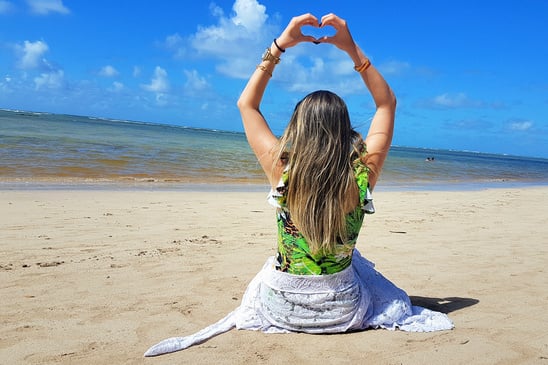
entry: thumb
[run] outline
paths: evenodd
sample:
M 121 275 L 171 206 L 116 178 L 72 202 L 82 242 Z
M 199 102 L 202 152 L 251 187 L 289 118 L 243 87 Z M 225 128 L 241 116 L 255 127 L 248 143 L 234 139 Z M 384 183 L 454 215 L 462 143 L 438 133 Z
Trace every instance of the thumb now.
M 302 37 L 302 41 L 304 42 L 308 42 L 317 43 L 318 41 L 315 37 L 307 35 L 303 35 Z
M 334 44 L 334 40 L 332 36 L 323 36 L 316 40 L 319 42 L 324 43 Z

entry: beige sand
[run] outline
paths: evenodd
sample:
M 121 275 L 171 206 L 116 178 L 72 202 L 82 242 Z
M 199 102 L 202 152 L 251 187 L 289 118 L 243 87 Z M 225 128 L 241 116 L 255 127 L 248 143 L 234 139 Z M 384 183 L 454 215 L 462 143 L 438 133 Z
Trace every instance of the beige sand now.
M 273 210 L 266 202 L 264 193 L 213 193 L 126 191 L 0 191 L 0 364 L 279 364 L 548 364 L 548 209 L 548 187 L 460 192 L 378 192 L 375 196 L 377 214 L 368 217 L 358 245 L 361 252 L 377 264 L 377 269 L 409 293 L 415 303 L 448 313 L 457 327 L 451 331 L 424 334 L 375 330 L 341 335 L 269 334 L 234 330 L 187 350 L 154 358 L 141 357 L 146 348 L 167 337 L 190 334 L 217 320 L 236 307 L 247 284 L 274 249 L 276 239 Z

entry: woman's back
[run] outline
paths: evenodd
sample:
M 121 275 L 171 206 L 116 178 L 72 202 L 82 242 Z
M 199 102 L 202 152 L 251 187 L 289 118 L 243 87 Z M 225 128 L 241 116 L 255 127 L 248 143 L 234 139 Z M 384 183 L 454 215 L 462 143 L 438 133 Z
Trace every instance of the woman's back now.
M 362 224 L 365 213 L 373 213 L 372 204 L 368 190 L 368 170 L 363 161 L 363 156 L 359 156 L 352 162 L 352 167 L 355 184 L 347 196 L 346 204 L 340 205 L 349 208 L 345 210 L 345 237 L 340 237 L 330 245 L 330 249 L 314 250 L 305 237 L 295 225 L 292 219 L 290 210 L 287 205 L 287 197 L 289 181 L 289 169 L 285 170 L 278 186 L 272 190 L 269 199 L 270 203 L 277 207 L 278 246 L 277 263 L 277 270 L 297 275 L 324 275 L 339 272 L 350 266 L 353 252 Z

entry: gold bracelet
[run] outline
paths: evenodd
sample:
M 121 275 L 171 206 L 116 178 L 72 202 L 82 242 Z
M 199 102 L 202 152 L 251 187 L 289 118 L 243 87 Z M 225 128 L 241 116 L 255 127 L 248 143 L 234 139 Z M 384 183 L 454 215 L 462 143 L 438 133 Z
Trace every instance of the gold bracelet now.
M 370 60 L 367 57 L 365 61 L 362 65 L 358 66 L 354 66 L 355 72 L 356 70 L 359 74 L 360 73 L 364 71 L 368 69 L 371 64 Z
M 266 48 L 265 52 L 262 57 L 262 61 L 267 61 L 275 63 L 273 64 L 277 64 L 279 63 L 281 59 L 280 58 L 273 55 L 270 48 Z
M 267 67 L 261 64 L 257 65 L 256 69 L 260 69 L 261 70 L 267 74 L 271 77 L 272 77 L 272 73 L 267 69 Z

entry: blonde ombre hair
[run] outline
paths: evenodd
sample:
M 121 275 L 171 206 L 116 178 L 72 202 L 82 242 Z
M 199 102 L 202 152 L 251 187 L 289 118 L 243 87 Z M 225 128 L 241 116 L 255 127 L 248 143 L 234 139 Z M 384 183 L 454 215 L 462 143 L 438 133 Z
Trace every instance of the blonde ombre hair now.
M 320 90 L 308 95 L 296 105 L 294 112 L 284 133 L 280 139 L 279 152 L 282 161 L 286 160 L 289 168 L 286 204 L 294 224 L 307 241 L 313 253 L 332 253 L 336 244 L 347 240 L 346 216 L 348 212 L 349 197 L 357 197 L 352 207 L 358 206 L 359 196 L 353 169 L 353 161 L 359 157 L 359 153 L 364 147 L 362 138 L 351 126 L 348 110 L 343 100 L 332 92 Z

